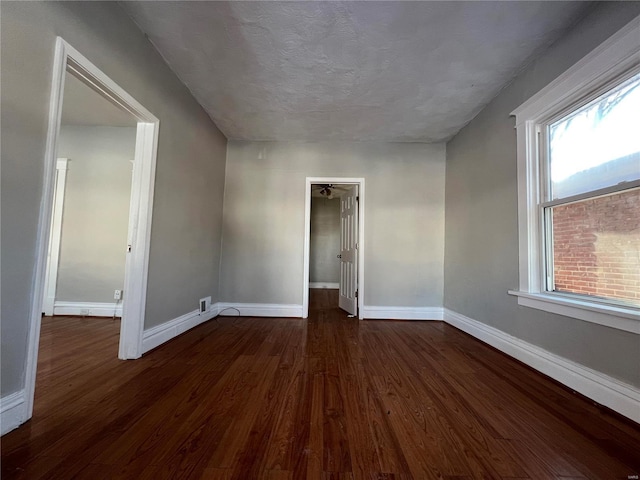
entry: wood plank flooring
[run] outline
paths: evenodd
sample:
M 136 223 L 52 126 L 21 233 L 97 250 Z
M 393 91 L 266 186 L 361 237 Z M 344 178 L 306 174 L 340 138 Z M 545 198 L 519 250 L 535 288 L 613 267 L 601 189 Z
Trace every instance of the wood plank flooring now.
M 640 430 L 634 425 L 620 420 L 517 362 L 441 322 L 359 321 L 338 310 L 335 290 L 312 290 L 309 320 L 222 317 L 206 323 L 134 361 L 117 361 L 118 320 L 60 317 L 43 321 L 34 418 L 2 439 L 2 479 L 294 479 L 560 479 L 628 479 L 640 473 Z

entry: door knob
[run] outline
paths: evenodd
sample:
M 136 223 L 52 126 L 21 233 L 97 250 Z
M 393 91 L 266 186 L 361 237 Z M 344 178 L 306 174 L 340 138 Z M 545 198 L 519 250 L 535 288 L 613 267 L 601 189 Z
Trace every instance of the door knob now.
M 340 253 L 338 256 L 337 254 L 337 258 L 341 259 L 342 257 Z

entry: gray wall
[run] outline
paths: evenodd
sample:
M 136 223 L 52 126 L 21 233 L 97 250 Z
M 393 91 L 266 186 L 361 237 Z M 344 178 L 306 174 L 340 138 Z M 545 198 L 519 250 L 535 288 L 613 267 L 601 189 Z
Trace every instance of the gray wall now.
M 230 141 L 228 145 L 224 209 L 224 220 L 221 274 L 221 299 L 226 302 L 302 304 L 305 176 L 364 177 L 366 182 L 365 217 L 365 298 L 365 306 L 442 306 L 443 282 L 444 194 L 445 148 L 443 144 L 351 143 L 282 143 Z
M 310 282 L 338 283 L 340 275 L 340 260 L 336 257 L 340 252 L 340 202 L 339 198 L 330 199 L 317 197 L 312 197 L 311 201 L 309 278 Z
M 2 396 L 23 388 L 30 306 L 32 301 L 38 218 L 42 189 L 43 162 L 49 105 L 55 37 L 59 34 L 160 119 L 160 125 L 145 328 L 160 324 L 197 308 L 199 298 L 209 294 L 218 301 L 218 275 L 226 140 L 141 32 L 115 2 L 3 2 L 1 6 L 1 135 L 2 139 L 1 204 L 2 371 L 0 389 Z
M 640 387 L 640 336 L 603 326 L 519 306 L 516 298 L 508 295 L 506 290 L 518 288 L 518 235 L 517 212 L 516 145 L 514 120 L 509 113 L 572 65 L 640 12 L 640 3 L 603 3 L 544 54 L 531 64 L 447 145 L 446 202 L 445 307 L 456 311 L 562 356 Z
M 75 302 L 113 302 L 114 290 L 124 288 L 125 263 L 133 160 L 135 149 L 136 127 L 62 126 L 59 139 L 58 156 L 70 159 L 66 180 L 59 267 L 57 281 L 56 300 Z

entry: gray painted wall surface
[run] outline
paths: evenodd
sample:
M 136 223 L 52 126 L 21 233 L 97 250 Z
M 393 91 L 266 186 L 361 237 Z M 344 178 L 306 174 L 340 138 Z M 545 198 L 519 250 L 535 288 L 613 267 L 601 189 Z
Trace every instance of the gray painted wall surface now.
M 640 386 L 640 336 L 579 320 L 518 306 L 516 297 L 509 296 L 506 290 L 518 288 L 518 255 L 516 133 L 510 112 L 542 88 L 624 25 L 640 12 L 640 2 L 602 4 L 544 54 L 526 68 L 516 80 L 502 91 L 478 116 L 447 144 L 445 292 L 445 307 L 480 321 L 547 350 L 636 386 Z
M 60 133 L 58 156 L 70 159 L 66 178 L 66 182 L 56 300 L 76 302 L 100 302 L 113 303 L 114 290 L 124 288 L 125 266 L 132 170 L 136 136 L 136 128 L 118 127 L 91 127 L 63 126 Z
M 137 27 L 115 2 L 2 2 L 1 28 L 2 140 L 1 204 L 2 368 L 0 395 L 5 395 L 23 388 L 30 306 L 32 299 L 38 218 L 42 189 L 43 163 L 49 106 L 55 38 L 59 34 L 160 119 L 160 126 L 145 328 L 160 324 L 197 308 L 199 298 L 209 294 L 218 301 L 218 277 L 226 140 Z
M 445 146 L 440 144 L 362 143 L 314 143 L 246 142 L 230 141 L 228 145 L 224 209 L 224 221 L 221 272 L 221 300 L 227 302 L 302 304 L 305 177 L 364 177 L 366 182 L 365 219 L 365 305 L 380 306 L 442 306 L 443 259 Z
M 311 207 L 310 250 L 309 282 L 319 282 L 338 283 L 340 276 L 340 260 L 336 257 L 340 252 L 340 201 L 338 197 L 332 199 L 312 197 Z

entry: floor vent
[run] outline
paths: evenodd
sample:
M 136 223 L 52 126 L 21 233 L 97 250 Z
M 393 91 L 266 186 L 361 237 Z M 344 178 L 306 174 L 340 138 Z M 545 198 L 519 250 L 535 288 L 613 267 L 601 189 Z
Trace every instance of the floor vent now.
M 210 310 L 211 302 L 211 297 L 208 297 L 200 299 L 199 304 L 199 313 L 201 314 L 206 313 Z

